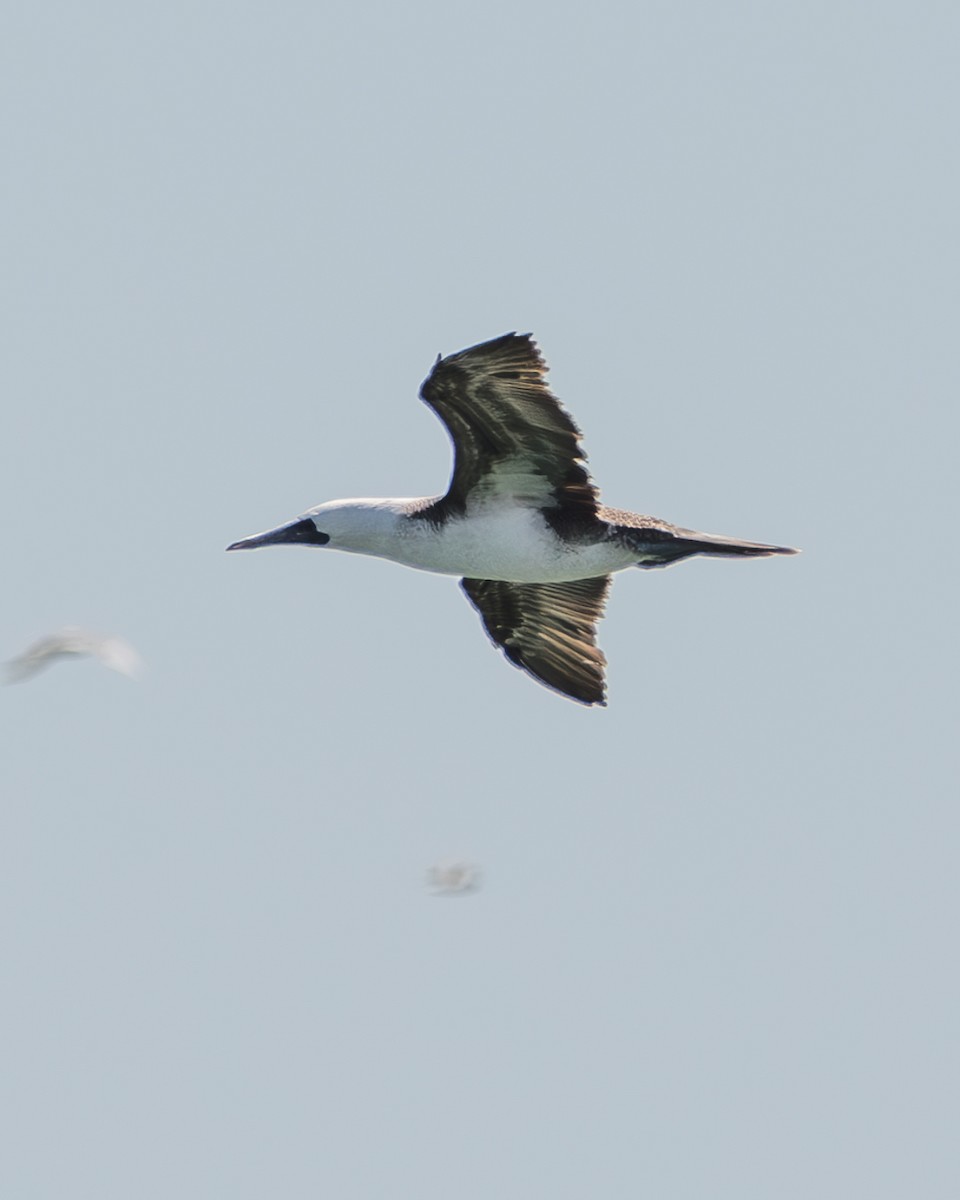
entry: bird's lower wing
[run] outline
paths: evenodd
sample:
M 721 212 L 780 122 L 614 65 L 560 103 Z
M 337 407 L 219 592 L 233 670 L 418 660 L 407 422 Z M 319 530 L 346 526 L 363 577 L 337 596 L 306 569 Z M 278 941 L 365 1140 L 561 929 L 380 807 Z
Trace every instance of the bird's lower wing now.
M 53 663 L 70 656 L 70 652 L 59 649 L 49 649 L 39 643 L 37 647 L 33 647 L 16 658 L 9 660 L 4 664 L 4 679 L 6 683 L 10 684 L 24 681 L 39 673 Z
M 596 645 L 596 631 L 610 585 L 610 576 L 603 576 L 563 583 L 525 584 L 493 580 L 463 579 L 460 584 L 480 615 L 491 640 L 503 649 L 509 659 L 546 686 L 584 704 L 605 704 L 604 668 L 607 660 Z

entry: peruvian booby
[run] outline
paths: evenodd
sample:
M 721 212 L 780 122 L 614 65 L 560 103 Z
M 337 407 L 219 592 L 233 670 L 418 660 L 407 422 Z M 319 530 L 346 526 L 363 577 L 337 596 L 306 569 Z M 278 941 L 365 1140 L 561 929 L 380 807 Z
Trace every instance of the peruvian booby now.
M 548 687 L 586 705 L 605 704 L 604 656 L 595 641 L 613 573 L 630 567 L 661 568 L 695 555 L 749 557 L 797 553 L 793 549 L 694 532 L 655 518 L 604 506 L 588 473 L 578 427 L 545 384 L 546 366 L 531 335 L 508 334 L 436 361 L 419 394 L 446 426 L 454 445 L 453 473 L 445 496 L 411 499 L 348 499 L 325 502 L 277 528 L 234 542 L 227 550 L 250 549 L 285 543 L 337 549 L 388 559 L 413 568 L 457 576 L 493 642 L 503 649 L 509 660 Z

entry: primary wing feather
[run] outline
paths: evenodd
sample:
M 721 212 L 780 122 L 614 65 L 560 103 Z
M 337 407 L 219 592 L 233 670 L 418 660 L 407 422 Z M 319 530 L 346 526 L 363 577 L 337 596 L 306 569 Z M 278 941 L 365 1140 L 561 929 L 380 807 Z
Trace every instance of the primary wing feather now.
M 419 393 L 447 427 L 454 443 L 455 461 L 448 492 L 434 507 L 437 518 L 495 499 L 565 511 L 565 515 L 587 519 L 596 517 L 598 496 L 586 469 L 579 429 L 548 388 L 544 379 L 547 368 L 531 336 L 511 333 L 439 360 Z
M 585 704 L 605 704 L 604 670 L 606 659 L 596 643 L 597 624 L 602 615 L 610 583 L 609 575 L 568 582 L 548 584 L 526 584 L 465 578 L 460 584 L 480 614 L 490 638 L 504 650 L 508 658 L 543 684 Z

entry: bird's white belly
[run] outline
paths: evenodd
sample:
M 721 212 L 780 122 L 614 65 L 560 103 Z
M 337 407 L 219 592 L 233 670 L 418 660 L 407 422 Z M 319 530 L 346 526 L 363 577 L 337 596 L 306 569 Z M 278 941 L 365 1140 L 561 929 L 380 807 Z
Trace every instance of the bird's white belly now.
M 426 522 L 413 521 L 406 524 L 388 556 L 408 566 L 429 571 L 473 578 L 532 583 L 562 582 L 606 574 L 635 564 L 636 556 L 613 544 L 570 545 L 557 538 L 538 511 L 514 509 L 506 511 L 491 511 L 448 521 L 438 529 Z

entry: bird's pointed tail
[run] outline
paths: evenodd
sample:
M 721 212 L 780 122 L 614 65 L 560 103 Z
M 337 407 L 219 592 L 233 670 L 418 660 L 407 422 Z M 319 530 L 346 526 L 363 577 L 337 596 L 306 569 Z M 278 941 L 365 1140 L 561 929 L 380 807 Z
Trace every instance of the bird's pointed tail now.
M 664 524 L 650 527 L 620 527 L 619 533 L 637 553 L 637 566 L 647 568 L 668 566 L 692 556 L 729 557 L 755 557 L 798 554 L 798 549 L 703 533 Z
M 696 532 L 688 530 L 678 529 L 676 539 L 677 549 L 682 548 L 684 557 L 693 554 L 721 557 L 756 557 L 776 555 L 793 555 L 799 553 L 797 549 Z

